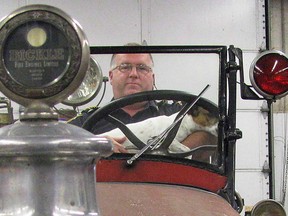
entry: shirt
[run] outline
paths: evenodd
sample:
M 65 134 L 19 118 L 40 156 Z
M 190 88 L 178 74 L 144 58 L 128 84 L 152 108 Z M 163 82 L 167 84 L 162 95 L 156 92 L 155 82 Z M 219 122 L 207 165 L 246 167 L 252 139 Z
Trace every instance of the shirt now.
M 152 117 L 156 117 L 158 116 L 165 115 L 169 116 L 179 111 L 182 107 L 183 106 L 179 103 L 168 103 L 164 101 L 159 102 L 153 101 L 149 101 L 145 109 L 142 110 L 137 113 L 133 116 L 131 116 L 123 110 L 122 109 L 118 109 L 112 112 L 110 115 L 116 118 L 126 124 L 139 122 Z M 111 130 L 117 127 L 103 118 L 97 122 L 95 122 L 90 132 L 94 134 L 100 134 Z M 73 119 L 68 122 L 71 124 L 76 125 L 81 127 L 90 115 L 98 109 L 97 107 L 93 107 L 95 108 L 90 108 L 83 111 L 80 115 Z

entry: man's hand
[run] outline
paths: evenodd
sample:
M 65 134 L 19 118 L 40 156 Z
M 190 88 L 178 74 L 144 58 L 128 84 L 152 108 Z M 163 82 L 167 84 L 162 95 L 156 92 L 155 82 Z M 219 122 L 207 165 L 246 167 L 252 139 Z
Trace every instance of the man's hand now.
M 118 138 L 120 137 L 115 138 L 115 137 L 106 136 L 106 138 L 111 140 L 113 145 L 113 152 L 116 153 L 128 153 L 128 152 L 124 147 L 122 144 L 123 144 L 123 142 L 128 138 L 124 137 L 122 137 Z

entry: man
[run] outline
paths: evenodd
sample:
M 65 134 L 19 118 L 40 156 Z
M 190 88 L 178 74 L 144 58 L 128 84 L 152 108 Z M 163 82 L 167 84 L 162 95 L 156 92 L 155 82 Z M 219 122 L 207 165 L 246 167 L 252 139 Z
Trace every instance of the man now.
M 155 76 L 153 70 L 154 62 L 151 54 L 141 53 L 137 53 L 133 54 L 114 54 L 111 59 L 109 75 L 109 80 L 112 87 L 113 95 L 113 99 L 117 99 L 129 95 L 141 92 L 152 90 L 155 82 Z M 133 104 L 122 108 L 111 113 L 110 114 L 126 124 L 138 122 L 149 118 L 164 115 L 170 115 L 176 113 L 181 109 L 181 105 L 177 103 L 171 104 L 161 103 L 157 103 L 154 101 L 146 101 Z M 116 127 L 104 119 L 95 123 L 91 131 L 93 134 L 100 134 L 106 132 L 115 128 Z M 91 109 L 85 111 L 79 116 L 69 122 L 69 123 L 81 126 L 88 117 L 92 114 L 95 109 Z M 125 141 L 126 137 L 116 138 L 117 137 L 111 138 L 114 144 L 114 152 L 120 152 L 125 153 L 128 151 L 120 144 Z M 126 46 L 140 46 L 139 44 L 131 43 Z

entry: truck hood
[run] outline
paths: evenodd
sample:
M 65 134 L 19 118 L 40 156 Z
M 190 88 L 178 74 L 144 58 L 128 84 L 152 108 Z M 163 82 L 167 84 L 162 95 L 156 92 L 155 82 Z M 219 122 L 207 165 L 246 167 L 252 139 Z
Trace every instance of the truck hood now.
M 177 215 L 186 216 L 205 216 L 239 216 L 239 214 L 230 206 L 228 202 L 221 197 L 213 193 L 191 187 L 173 185 L 142 183 L 108 183 L 102 182 L 97 184 L 97 194 L 100 211 L 103 216 L 127 215 L 152 216 L 150 215 L 165 216 L 173 216 Z

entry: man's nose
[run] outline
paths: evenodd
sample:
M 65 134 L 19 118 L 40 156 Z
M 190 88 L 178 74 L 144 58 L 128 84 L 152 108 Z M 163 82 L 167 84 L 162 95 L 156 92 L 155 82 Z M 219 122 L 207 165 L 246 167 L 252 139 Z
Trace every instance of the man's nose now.
M 129 76 L 136 77 L 140 76 L 139 75 L 137 71 L 137 68 L 134 66 L 133 66 L 129 74 Z

